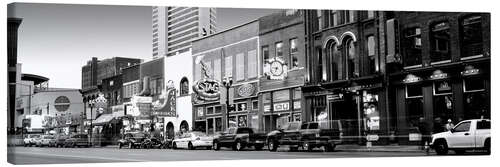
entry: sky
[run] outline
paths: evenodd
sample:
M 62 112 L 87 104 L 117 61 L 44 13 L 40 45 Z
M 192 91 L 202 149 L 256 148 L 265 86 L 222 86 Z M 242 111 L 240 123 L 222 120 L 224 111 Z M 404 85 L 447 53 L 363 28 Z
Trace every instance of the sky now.
M 8 17 L 18 17 L 23 19 L 18 31 L 18 63 L 22 64 L 22 73 L 36 74 L 49 78 L 49 86 L 55 88 L 81 88 L 81 67 L 94 56 L 103 59 L 114 57 L 121 57 L 140 58 L 146 61 L 152 59 L 152 47 L 151 6 L 128 6 L 94 5 L 52 4 L 16 3 L 8 6 Z M 277 11 L 270 9 L 217 8 L 217 30 L 221 31 L 234 26 L 239 25 Z

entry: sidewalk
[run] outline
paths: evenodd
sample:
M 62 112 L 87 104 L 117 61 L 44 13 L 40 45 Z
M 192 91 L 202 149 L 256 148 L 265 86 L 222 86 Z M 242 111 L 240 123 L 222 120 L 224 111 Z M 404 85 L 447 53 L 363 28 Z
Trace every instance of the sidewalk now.
M 420 149 L 420 146 L 410 145 L 379 145 L 368 147 L 364 145 L 358 145 L 352 144 L 354 145 L 337 145 L 335 149 L 335 151 L 339 151 L 358 152 L 424 152 L 426 151 Z

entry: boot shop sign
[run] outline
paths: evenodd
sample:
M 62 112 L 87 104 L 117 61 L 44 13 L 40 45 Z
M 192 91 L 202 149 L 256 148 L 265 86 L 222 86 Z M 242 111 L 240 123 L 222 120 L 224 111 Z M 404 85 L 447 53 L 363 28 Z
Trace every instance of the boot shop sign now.
M 203 78 L 205 79 L 198 80 L 193 86 L 193 91 L 195 92 L 195 96 L 196 96 L 195 100 L 200 101 L 198 100 L 207 101 L 214 101 L 219 100 L 220 96 L 220 83 L 216 80 L 208 78 Z

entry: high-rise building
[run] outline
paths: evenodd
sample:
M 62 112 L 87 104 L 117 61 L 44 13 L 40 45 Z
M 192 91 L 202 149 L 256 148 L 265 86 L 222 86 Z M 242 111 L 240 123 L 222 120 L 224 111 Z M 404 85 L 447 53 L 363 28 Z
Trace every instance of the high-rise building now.
M 152 37 L 153 59 L 159 58 L 163 56 L 170 56 L 188 51 L 190 50 L 192 39 L 202 37 L 206 35 L 216 33 L 216 8 L 184 7 L 176 7 L 154 6 L 152 9 Z

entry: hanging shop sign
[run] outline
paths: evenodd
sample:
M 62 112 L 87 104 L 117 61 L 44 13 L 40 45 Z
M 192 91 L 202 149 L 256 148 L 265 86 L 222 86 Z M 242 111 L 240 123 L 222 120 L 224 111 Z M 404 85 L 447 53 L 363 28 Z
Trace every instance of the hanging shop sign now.
M 220 97 L 220 83 L 216 80 L 208 78 L 203 78 L 205 79 L 198 80 L 193 86 L 193 92 L 194 90 L 196 96 L 196 100 L 211 101 L 215 101 L 219 99 Z
M 264 69 L 265 75 L 269 77 L 269 79 L 274 80 L 282 80 L 286 78 L 287 77 L 288 67 L 283 59 L 279 57 L 275 57 L 270 59 L 264 64 Z
M 461 75 L 466 76 L 468 76 L 480 74 L 480 70 L 471 65 L 469 65 L 465 67 L 464 71 L 461 72 Z
M 408 74 L 405 78 L 404 80 L 403 78 L 403 83 L 414 83 L 422 81 L 422 78 L 412 74 Z
M 444 71 L 439 70 L 435 70 L 431 76 L 429 77 L 431 80 L 435 80 L 444 79 L 448 78 L 448 74 L 443 72 Z
M 277 103 L 273 105 L 273 111 L 285 111 L 289 110 L 289 103 L 287 102 L 283 102 L 285 103 Z
M 162 92 L 159 99 L 152 104 L 153 106 L 152 111 L 152 115 L 156 116 L 175 117 L 176 115 L 176 89 L 172 87 L 170 87 L 163 91 Z
M 341 93 L 337 94 L 331 94 L 327 95 L 327 100 L 331 100 L 335 101 L 339 100 L 343 100 L 344 95 Z
M 247 84 L 249 83 L 241 85 L 237 88 L 237 92 L 240 97 L 248 97 L 254 94 L 255 90 L 255 86 L 252 84 Z
M 451 88 L 448 82 L 440 82 L 438 88 L 437 86 L 437 90 L 440 92 L 445 91 L 451 91 Z

